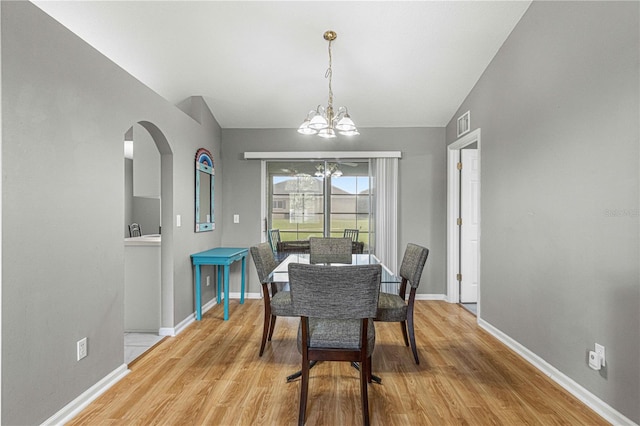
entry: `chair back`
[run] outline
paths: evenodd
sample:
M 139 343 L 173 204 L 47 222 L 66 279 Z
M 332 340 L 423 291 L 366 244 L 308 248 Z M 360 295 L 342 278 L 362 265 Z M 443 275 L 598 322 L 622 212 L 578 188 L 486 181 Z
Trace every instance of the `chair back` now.
M 331 263 L 352 264 L 352 243 L 351 239 L 345 238 L 322 238 L 312 237 L 309 239 L 310 251 L 310 264 L 325 263 Z
M 140 225 L 137 223 L 131 223 L 133 224 L 129 225 L 129 231 L 130 237 L 141 237 L 142 235 L 142 233 Z
M 400 276 L 404 279 L 408 280 L 412 288 L 417 288 L 419 285 L 421 276 L 429 253 L 429 249 L 412 243 L 408 243 L 403 258 L 400 269 Z
M 274 254 L 269 243 L 265 242 L 249 248 L 261 283 L 264 283 L 267 277 L 278 265 L 278 264 L 274 257 Z
M 359 237 L 359 230 L 357 229 L 345 229 L 344 232 L 343 237 L 351 239 L 353 242 L 357 242 Z
M 372 318 L 376 316 L 380 286 L 381 274 L 381 264 L 367 265 L 338 266 L 314 265 L 291 263 L 288 268 L 292 302 L 294 315 L 314 318 L 329 319 L 355 319 Z
M 280 233 L 279 229 L 269 229 L 268 232 L 268 237 L 271 248 L 274 253 L 277 251 L 277 244 L 281 241 L 280 238 Z

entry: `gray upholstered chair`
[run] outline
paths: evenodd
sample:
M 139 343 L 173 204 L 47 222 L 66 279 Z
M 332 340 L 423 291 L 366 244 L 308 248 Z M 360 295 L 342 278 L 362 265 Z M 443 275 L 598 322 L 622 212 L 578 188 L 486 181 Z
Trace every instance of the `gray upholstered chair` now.
M 359 237 L 359 230 L 357 229 L 345 229 L 343 235 L 344 238 L 348 238 L 352 240 L 353 242 L 357 242 Z
M 414 306 L 416 291 L 420 283 L 420 279 L 429 253 L 428 249 L 415 244 L 409 243 L 406 248 L 400 270 L 401 282 L 398 294 L 381 293 L 376 317 L 375 321 L 392 322 L 400 322 L 404 339 L 406 346 L 412 345 L 411 347 L 416 364 L 420 364 L 416 346 L 414 328 Z M 408 302 L 405 301 L 407 282 L 410 286 L 410 290 Z M 409 339 L 407 336 L 407 327 L 408 325 Z
M 358 362 L 360 366 L 361 398 L 364 425 L 369 425 L 368 394 L 367 386 L 371 381 L 371 358 L 375 343 L 375 330 L 372 318 L 376 313 L 380 291 L 381 265 L 332 266 L 299 264 L 291 263 L 289 267 L 289 277 L 294 314 L 301 317 L 297 341 L 298 349 L 302 355 L 302 378 L 299 417 L 299 425 L 304 425 L 308 392 L 310 361 L 345 361 Z
M 263 289 L 264 305 L 265 310 L 263 332 L 259 356 L 262 356 L 267 339 L 271 342 L 273 331 L 275 325 L 277 316 L 295 316 L 292 311 L 291 300 L 289 291 L 279 291 L 275 283 L 270 283 L 266 281 L 268 276 L 278 265 L 276 261 L 270 244 L 265 242 L 249 248 Z
M 348 238 L 318 238 L 312 237 L 309 238 L 310 250 L 310 263 L 314 264 L 321 263 L 331 263 L 352 264 L 352 241 Z

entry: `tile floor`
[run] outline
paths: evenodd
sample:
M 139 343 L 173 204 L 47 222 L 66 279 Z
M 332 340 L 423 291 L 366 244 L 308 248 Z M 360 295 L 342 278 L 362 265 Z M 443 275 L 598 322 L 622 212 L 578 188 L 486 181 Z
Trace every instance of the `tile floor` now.
M 477 303 L 461 303 L 462 306 L 466 309 L 471 312 L 475 315 L 477 316 Z
M 144 353 L 144 352 L 163 339 L 163 336 L 151 333 L 132 333 L 126 332 L 124 338 L 124 345 L 125 363 L 128 364 Z

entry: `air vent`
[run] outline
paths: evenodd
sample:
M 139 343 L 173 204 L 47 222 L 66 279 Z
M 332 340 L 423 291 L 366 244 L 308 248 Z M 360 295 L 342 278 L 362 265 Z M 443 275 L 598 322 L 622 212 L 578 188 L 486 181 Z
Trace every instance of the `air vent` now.
M 457 119 L 457 136 L 459 137 L 465 134 L 470 131 L 470 111 L 468 111 L 465 113 Z

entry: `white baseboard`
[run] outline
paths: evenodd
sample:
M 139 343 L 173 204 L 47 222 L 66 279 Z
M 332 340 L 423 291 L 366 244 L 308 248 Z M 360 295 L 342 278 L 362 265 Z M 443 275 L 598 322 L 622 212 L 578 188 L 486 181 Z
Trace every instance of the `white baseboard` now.
M 159 329 L 159 336 L 169 336 L 173 337 L 177 335 L 181 332 L 192 323 L 196 321 L 196 315 L 197 314 L 193 313 L 183 320 L 175 327 L 164 327 Z M 202 314 L 206 313 L 210 309 L 217 304 L 216 298 L 214 298 L 202 306 Z
M 105 392 L 125 376 L 130 373 L 125 363 L 120 366 L 84 392 L 48 419 L 41 424 L 46 425 L 63 425 L 69 421 L 82 411 L 87 406 L 93 401 Z
M 442 301 L 446 301 L 446 295 L 442 294 L 418 294 L 417 292 L 415 300 L 431 300 Z
M 605 419 L 614 425 L 623 426 L 638 426 L 632 421 L 593 394 L 534 353 L 507 335 L 484 320 L 479 318 L 478 321 L 479 326 L 517 353 L 536 368 L 549 377 L 574 396 Z
M 263 295 L 259 292 L 257 293 L 245 293 L 245 299 L 261 299 Z M 230 292 L 230 299 L 240 299 L 240 297 L 241 293 L 239 292 L 236 293 Z

